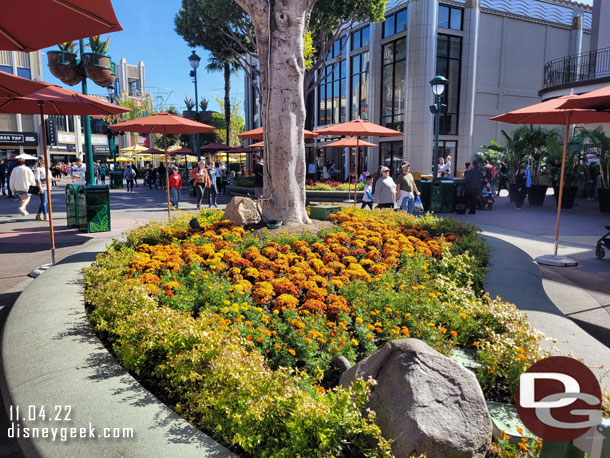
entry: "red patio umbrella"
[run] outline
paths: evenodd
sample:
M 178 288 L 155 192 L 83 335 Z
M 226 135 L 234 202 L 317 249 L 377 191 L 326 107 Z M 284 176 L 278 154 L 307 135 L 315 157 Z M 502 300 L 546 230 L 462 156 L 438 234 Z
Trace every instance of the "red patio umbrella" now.
M 44 88 L 49 85 L 48 83 L 38 82 L 10 74 L 0 70 L 0 97 L 6 97 L 23 96 Z
M 139 118 L 109 126 L 111 130 L 126 132 L 151 133 L 156 133 L 163 134 L 166 164 L 168 163 L 167 154 L 167 134 L 195 134 L 200 133 L 213 132 L 215 128 L 211 126 L 168 113 L 159 113 L 150 116 Z M 171 218 L 169 191 L 169 179 L 167 167 L 166 168 L 167 198 L 168 218 Z
M 254 143 L 248 146 L 251 148 L 264 148 L 264 141 L 260 141 L 255 143 Z
M 578 264 L 569 258 L 558 256 L 558 241 L 565 168 L 569 130 L 571 124 L 605 123 L 610 121 L 610 113 L 598 112 L 594 110 L 580 109 L 563 109 L 564 104 L 579 97 L 574 95 L 567 95 L 529 106 L 501 115 L 490 118 L 495 121 L 517 124 L 556 125 L 564 125 L 565 129 L 557 210 L 554 247 L 554 255 L 537 257 L 537 263 L 559 266 L 573 266 Z
M 10 0 L 2 2 L 2 13 L 0 17 L 0 50 L 10 50 L 26 52 L 30 52 L 58 44 L 95 35 L 99 35 L 122 30 L 113 10 L 110 0 Z
M 596 90 L 568 99 L 561 107 L 563 109 L 593 109 L 599 111 L 606 111 L 610 110 L 610 86 L 607 86 L 600 89 Z
M 242 139 L 263 140 L 263 126 L 255 129 L 238 134 L 236 135 Z M 304 138 L 310 139 L 318 136 L 318 133 L 309 131 L 310 130 L 304 130 Z
M 44 126 L 44 114 L 53 115 L 76 115 L 99 114 L 112 115 L 131 111 L 125 108 L 94 98 L 90 97 L 46 83 L 35 83 L 44 86 L 40 90 L 31 93 L 24 97 L 0 97 L 0 113 L 40 114 L 41 125 Z M 52 263 L 55 264 L 55 245 L 52 208 L 52 201 L 50 189 L 50 180 L 47 176 L 46 184 L 49 210 L 49 224 L 51 241 Z M 43 151 L 46 167 L 50 166 L 47 148 L 46 129 L 42 128 L 42 135 Z
M 362 143 L 359 138 L 373 136 L 403 136 L 401 132 L 381 126 L 365 120 L 359 119 L 344 123 L 315 130 L 316 134 L 325 135 L 338 135 L 350 137 L 355 137 L 356 156 L 355 165 L 355 183 L 354 206 L 357 202 L 357 190 L 358 164 L 359 148 Z
M 220 143 L 210 143 L 212 144 L 205 145 L 201 147 L 200 148 L 201 151 L 208 152 L 216 152 L 225 151 L 231 149 L 232 147 L 228 145 Z M 227 165 L 228 167 L 229 158 L 227 153 Z

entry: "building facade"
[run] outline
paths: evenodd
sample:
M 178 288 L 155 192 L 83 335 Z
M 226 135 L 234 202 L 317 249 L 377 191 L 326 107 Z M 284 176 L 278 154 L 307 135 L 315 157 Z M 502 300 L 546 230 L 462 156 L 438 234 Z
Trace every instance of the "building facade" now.
M 5 159 L 12 154 L 20 154 L 25 153 L 35 156 L 42 152 L 40 122 L 38 116 L 17 114 L 0 114 L 0 159 Z M 15 75 L 34 80 L 42 80 L 42 64 L 40 52 L 27 53 L 0 50 L 0 70 Z
M 513 130 L 514 126 L 488 121 L 490 117 L 540 101 L 545 78 L 545 63 L 566 55 L 590 52 L 593 23 L 593 7 L 565 0 L 396 0 L 388 2 L 384 23 L 360 24 L 335 43 L 322 70 L 317 76 L 319 84 L 307 99 L 307 128 L 314 128 L 361 118 L 401 131 L 403 136 L 369 139 L 380 146 L 362 153 L 359 161 L 371 173 L 380 165 L 386 165 L 395 171 L 402 160 L 411 162 L 413 170 L 426 174 L 432 170 L 434 117 L 429 108 L 434 102 L 429 82 L 437 73 L 450 80 L 442 101 L 448 106 L 440 121 L 440 156 L 452 155 L 454 169 L 461 170 L 481 146 L 500 139 L 500 129 Z M 332 150 L 322 153 L 318 148 L 322 140 L 308 145 L 308 163 L 315 161 L 320 165 L 323 159 L 332 159 L 345 177 L 354 164 L 354 157 L 349 157 L 344 150 Z M 257 127 L 258 109 L 252 78 L 245 77 L 247 127 Z M 600 28 L 600 37 L 608 32 Z

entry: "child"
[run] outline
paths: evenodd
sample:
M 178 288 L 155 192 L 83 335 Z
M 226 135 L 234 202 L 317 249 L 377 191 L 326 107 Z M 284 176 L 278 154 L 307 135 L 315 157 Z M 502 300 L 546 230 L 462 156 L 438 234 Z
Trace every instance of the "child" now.
M 173 168 L 172 173 L 169 178 L 170 196 L 170 203 L 177 209 L 178 209 L 181 196 L 182 179 L 178 172 L 177 168 Z
M 365 179 L 364 195 L 361 207 L 363 210 L 367 205 L 372 211 L 373 205 L 372 185 L 373 179 L 372 175 L 367 175 Z

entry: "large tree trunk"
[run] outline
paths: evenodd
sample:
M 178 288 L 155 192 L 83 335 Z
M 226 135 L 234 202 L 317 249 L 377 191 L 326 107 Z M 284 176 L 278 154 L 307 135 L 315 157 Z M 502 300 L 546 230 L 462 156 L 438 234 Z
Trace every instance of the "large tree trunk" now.
M 314 0 L 235 0 L 251 18 L 255 28 L 257 43 L 257 54 L 259 62 L 265 149 L 264 164 L 264 186 L 263 197 L 271 199 L 263 203 L 263 215 L 267 218 L 289 222 L 309 223 L 305 203 L 305 181 L 306 171 L 304 137 L 305 112 L 304 91 L 304 37 Z
M 226 137 L 226 145 L 230 145 L 230 129 L 231 111 L 230 96 L 231 84 L 230 80 L 231 76 L 231 69 L 229 63 L 225 62 L 224 65 L 225 92 L 224 105 L 225 115 Z

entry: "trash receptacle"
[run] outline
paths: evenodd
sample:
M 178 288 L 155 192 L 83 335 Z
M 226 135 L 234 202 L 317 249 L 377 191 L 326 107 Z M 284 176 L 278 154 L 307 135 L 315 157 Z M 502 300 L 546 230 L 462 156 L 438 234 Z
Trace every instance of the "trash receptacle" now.
M 424 211 L 430 211 L 431 197 L 431 184 L 432 184 L 431 180 L 416 180 L 416 185 L 418 190 L 420 194 L 420 199 L 424 208 Z
M 78 226 L 80 231 L 90 233 L 110 231 L 111 227 L 110 214 L 109 187 L 105 185 L 95 185 L 91 186 L 79 186 L 77 190 L 78 216 Z
M 77 196 L 77 190 L 79 185 L 72 184 L 68 184 L 65 189 L 66 203 L 67 225 L 69 227 L 78 227 L 78 208 L 76 196 Z
M 123 172 L 121 171 L 114 171 L 110 173 L 111 182 L 110 185 L 111 185 L 111 189 L 122 189 L 123 187 Z
M 441 208 L 440 213 L 453 213 L 455 208 L 456 188 L 456 183 L 452 180 L 441 180 Z

